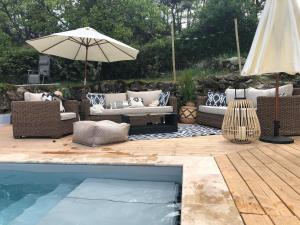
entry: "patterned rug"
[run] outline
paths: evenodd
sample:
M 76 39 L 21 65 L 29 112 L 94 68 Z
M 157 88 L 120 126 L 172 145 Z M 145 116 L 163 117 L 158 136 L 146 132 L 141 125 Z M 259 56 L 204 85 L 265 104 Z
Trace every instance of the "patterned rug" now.
M 139 135 L 130 135 L 129 138 L 130 141 L 143 140 L 166 139 L 176 138 L 191 137 L 202 136 L 215 135 L 219 135 L 221 134 L 221 130 L 219 129 L 201 125 L 195 124 L 179 124 L 178 127 L 178 132 L 168 133 L 149 134 Z

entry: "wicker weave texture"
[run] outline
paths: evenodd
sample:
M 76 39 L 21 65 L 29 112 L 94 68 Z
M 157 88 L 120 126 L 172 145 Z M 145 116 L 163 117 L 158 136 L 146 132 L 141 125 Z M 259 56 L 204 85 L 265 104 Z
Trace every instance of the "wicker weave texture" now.
M 60 118 L 60 109 L 58 101 L 44 102 L 36 101 L 38 102 L 12 101 L 12 114 L 13 130 L 13 134 L 15 138 L 28 137 L 45 137 L 58 138 L 64 135 L 68 134 L 72 134 L 73 130 L 73 123 L 78 121 L 78 101 L 65 101 L 64 105 L 67 112 L 73 112 L 77 113 L 77 118 L 69 120 L 61 121 Z
M 296 95 L 289 97 L 280 97 L 279 115 L 280 126 L 280 135 L 292 136 L 295 135 L 300 135 L 300 95 Z M 268 136 L 274 134 L 273 127 L 273 122 L 275 118 L 275 97 L 259 97 L 257 100 L 257 113 L 261 126 L 262 136 Z

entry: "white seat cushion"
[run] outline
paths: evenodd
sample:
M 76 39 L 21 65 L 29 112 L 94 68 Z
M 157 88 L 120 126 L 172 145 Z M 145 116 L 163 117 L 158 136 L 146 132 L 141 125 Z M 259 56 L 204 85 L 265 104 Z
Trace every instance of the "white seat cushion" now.
M 62 121 L 65 120 L 75 119 L 76 117 L 76 113 L 72 112 L 62 112 L 64 113 L 60 113 L 60 117 Z
M 100 113 L 95 113 L 94 111 L 90 111 L 90 115 L 113 115 L 132 114 L 141 114 L 160 113 L 172 113 L 173 111 L 173 107 L 171 106 L 158 106 L 156 107 L 148 107 L 134 108 L 130 108 L 112 109 L 105 109 Z
M 200 105 L 199 108 L 199 112 L 208 113 L 210 114 L 225 115 L 225 113 L 227 109 L 227 107 L 220 107 L 212 106 Z

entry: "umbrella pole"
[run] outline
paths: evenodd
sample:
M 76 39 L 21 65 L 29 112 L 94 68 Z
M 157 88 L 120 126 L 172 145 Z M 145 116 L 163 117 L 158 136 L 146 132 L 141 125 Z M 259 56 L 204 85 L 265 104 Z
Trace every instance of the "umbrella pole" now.
M 87 76 L 87 62 L 88 50 L 88 46 L 86 46 L 86 52 L 85 61 L 85 65 L 84 80 L 84 89 L 86 95 L 86 90 Z
M 280 126 L 279 115 L 280 106 L 279 91 L 279 85 L 280 73 L 276 74 L 276 84 L 275 103 L 275 116 L 273 124 L 274 128 L 273 126 L 274 131 L 273 136 L 262 136 L 260 139 L 260 141 L 269 143 L 278 144 L 289 144 L 294 143 L 294 140 L 292 138 L 284 136 L 280 136 L 279 133 Z
M 84 89 L 83 87 L 84 97 L 86 94 L 86 84 L 87 70 L 87 63 L 88 49 L 89 49 L 88 46 L 85 46 L 85 55 L 84 70 L 84 79 L 83 83 Z
M 276 84 L 275 101 L 275 112 L 274 129 L 274 135 L 275 137 L 279 136 L 280 123 L 279 118 L 279 103 L 280 105 L 279 98 L 279 85 L 280 73 L 277 73 L 276 76 Z

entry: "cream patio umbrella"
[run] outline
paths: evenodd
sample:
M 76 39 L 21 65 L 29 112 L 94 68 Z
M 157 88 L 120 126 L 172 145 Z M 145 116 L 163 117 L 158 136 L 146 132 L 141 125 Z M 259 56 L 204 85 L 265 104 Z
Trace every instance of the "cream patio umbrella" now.
M 283 73 L 294 75 L 300 72 L 300 0 L 267 0 L 263 11 L 260 20 L 252 45 L 251 49 L 242 72 L 243 76 L 270 74 L 276 73 L 276 95 L 274 129 L 274 136 L 268 137 L 261 137 L 262 141 L 273 143 L 292 143 L 294 139 L 279 136 L 280 123 L 278 119 L 279 111 L 279 84 L 280 74 Z
M 85 27 L 74 30 L 59 33 L 55 33 L 50 35 L 26 41 L 30 45 L 40 52 L 40 53 L 57 56 L 74 60 L 78 60 L 85 61 L 84 86 L 86 86 L 87 72 L 87 61 L 91 61 L 110 62 L 130 60 L 135 60 L 139 51 L 125 44 L 100 33 L 93 29 L 89 27 Z

